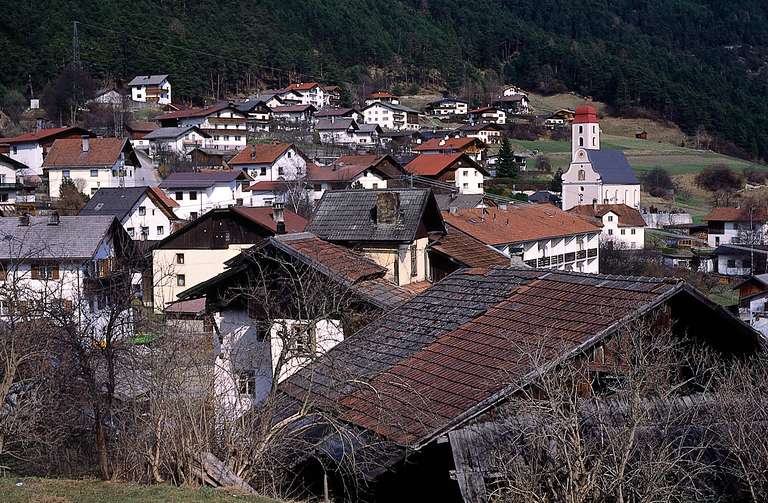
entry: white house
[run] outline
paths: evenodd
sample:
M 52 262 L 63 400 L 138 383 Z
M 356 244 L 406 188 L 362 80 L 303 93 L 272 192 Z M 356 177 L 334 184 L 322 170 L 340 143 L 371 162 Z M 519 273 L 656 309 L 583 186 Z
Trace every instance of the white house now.
M 578 106 L 572 126 L 572 160 L 569 168 L 562 176 L 562 191 L 563 209 L 567 210 L 577 205 L 608 204 L 621 204 L 640 209 L 640 183 L 622 152 L 600 148 L 600 130 L 595 109 L 588 105 Z
M 254 182 L 288 180 L 304 177 L 307 173 L 307 166 L 308 160 L 304 153 L 293 144 L 281 143 L 273 144 L 257 144 L 247 146 L 227 163 L 230 167 L 239 169 L 246 173 Z
M 502 140 L 501 130 L 502 130 L 501 126 L 494 123 L 480 123 L 472 125 L 468 124 L 460 127 L 459 130 L 462 134 L 468 138 L 476 138 L 489 145 L 500 144 Z
M 644 249 L 644 238 L 645 222 L 638 209 L 622 204 L 594 204 L 576 206 L 567 211 L 579 215 L 591 220 L 602 228 L 601 239 L 613 241 L 627 249 Z
M 131 80 L 127 85 L 131 91 L 131 100 L 137 102 L 141 102 L 156 103 L 160 105 L 167 105 L 171 104 L 172 100 L 171 84 L 168 80 L 168 75 L 140 75 Z
M 405 166 L 405 170 L 410 174 L 439 181 L 456 186 L 459 194 L 484 194 L 484 178 L 489 173 L 478 163 L 466 154 L 457 151 L 457 153 L 443 154 L 422 153 Z
M 25 174 L 28 170 L 27 166 L 3 154 L 0 154 L 0 208 L 5 205 L 13 205 L 18 199 L 23 188 L 22 180 Z
M 730 207 L 715 207 L 703 218 L 707 223 L 707 244 L 713 248 L 726 244 L 764 245 L 767 241 L 768 233 L 765 214 L 761 209 Z
M 384 91 L 377 91 L 369 94 L 365 101 L 365 106 L 370 105 L 377 102 L 386 103 L 397 105 L 400 103 L 399 98 L 396 96 Z
M 338 107 L 328 106 L 330 107 L 325 107 L 319 110 L 313 115 L 316 120 L 325 119 L 329 119 L 333 117 L 338 118 L 346 117 L 354 119 L 359 125 L 363 122 L 363 117 L 360 111 L 354 108 Z
M 307 105 L 313 105 L 317 110 L 330 104 L 330 97 L 323 87 L 315 82 L 308 82 L 306 83 L 292 83 L 285 87 L 282 91 L 287 92 L 291 91 L 297 94 L 300 100 L 300 104 Z
M 467 113 L 468 120 L 470 124 L 486 124 L 493 123 L 501 125 L 506 124 L 506 112 L 500 109 L 493 107 L 484 107 L 471 110 Z
M 212 137 L 208 141 L 208 148 L 213 148 L 227 150 L 238 150 L 246 147 L 248 128 L 248 114 L 239 110 L 231 103 L 221 103 L 206 108 L 182 110 L 168 113 L 157 118 L 162 127 L 188 127 L 195 126 Z
M 32 174 L 43 175 L 42 166 L 43 162 L 54 142 L 58 139 L 80 139 L 83 135 L 96 136 L 81 127 L 62 127 L 43 129 L 13 137 L 0 139 L 0 145 L 7 145 L 8 154 L 10 158 L 27 166 Z
M 363 119 L 366 124 L 376 124 L 385 130 L 418 130 L 419 126 L 418 111 L 395 103 L 379 101 L 374 101 L 362 109 Z
M 179 220 L 173 210 L 179 205 L 157 188 L 143 186 L 128 188 L 101 188 L 94 194 L 79 214 L 96 216 L 101 215 L 111 215 L 118 219 L 130 237 L 135 240 L 157 241 L 163 239 L 173 232 L 174 226 Z
M 318 120 L 315 129 L 322 144 L 347 145 L 352 145 L 358 143 L 355 134 L 359 129 L 357 122 L 353 118 L 339 117 L 331 117 Z
M 319 200 L 325 191 L 336 189 L 346 189 L 354 187 L 368 189 L 383 189 L 388 187 L 388 180 L 402 178 L 406 173 L 398 162 L 392 157 L 388 155 L 343 155 L 329 165 L 319 166 L 314 164 L 310 165 L 307 180 L 312 189 L 312 200 Z
M 111 277 L 130 240 L 114 216 L 61 216 L 55 213 L 48 216 L 28 216 L 0 218 L 0 239 L 4 244 L 0 249 L 0 284 L 5 285 L 0 290 L 0 316 L 6 316 L 12 313 L 21 316 L 37 317 L 42 315 L 45 307 L 71 309 L 81 318 L 93 315 L 110 302 L 103 293 L 104 287 L 109 286 Z
M 193 172 L 173 172 L 158 185 L 165 193 L 179 205 L 174 211 L 179 218 L 193 220 L 214 208 L 225 208 L 231 206 L 242 206 L 244 201 L 242 189 L 248 185 L 252 180 L 247 174 L 239 169 L 229 170 L 204 170 Z
M 446 222 L 484 243 L 494 247 L 510 257 L 519 257 L 528 265 L 533 267 L 592 273 L 599 273 L 599 242 L 601 231 L 600 227 L 579 216 L 570 214 L 548 204 L 523 204 L 497 208 L 463 209 L 455 208 L 442 212 Z
M 424 110 L 429 114 L 439 117 L 447 117 L 459 115 L 466 115 L 469 109 L 467 101 L 454 98 L 443 98 L 429 103 Z
M 87 195 L 91 195 L 101 188 L 130 187 L 135 186 L 135 170 L 140 164 L 129 140 L 125 138 L 91 138 L 84 136 L 80 139 L 61 139 L 54 142 L 42 166 L 48 178 L 49 197 L 58 199 L 63 179 L 71 179 L 79 190 Z
M 183 156 L 187 154 L 195 148 L 205 148 L 209 146 L 208 143 L 212 141 L 212 137 L 197 126 L 188 126 L 184 127 L 162 127 L 145 134 L 142 140 L 147 142 L 150 157 L 156 160 L 164 154 L 174 154 L 179 156 Z
M 302 124 L 311 124 L 316 110 L 316 106 L 309 104 L 299 104 L 295 105 L 287 105 L 275 107 L 271 109 L 272 117 L 276 122 L 284 124 L 291 124 L 295 125 Z

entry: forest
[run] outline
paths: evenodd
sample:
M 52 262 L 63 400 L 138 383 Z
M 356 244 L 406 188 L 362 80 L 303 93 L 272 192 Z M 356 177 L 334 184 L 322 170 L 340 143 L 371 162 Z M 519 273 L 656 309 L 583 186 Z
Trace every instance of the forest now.
M 745 157 L 768 159 L 768 3 L 750 0 L 734 3 L 715 0 L 587 0 L 579 3 L 560 0 L 479 0 L 471 3 L 454 0 L 357 0 L 274 0 L 238 1 L 166 0 L 123 2 L 116 0 L 43 0 L 23 2 L 6 2 L 0 25 L 0 94 L 40 92 L 73 57 L 73 22 L 78 21 L 80 60 L 95 78 L 123 81 L 137 74 L 171 73 L 177 98 L 241 92 L 257 85 L 280 85 L 294 79 L 353 84 L 382 81 L 456 93 L 468 84 L 483 87 L 488 81 L 513 83 L 544 94 L 569 90 L 607 102 L 617 114 L 648 113 L 679 124 L 689 135 L 705 129 Z

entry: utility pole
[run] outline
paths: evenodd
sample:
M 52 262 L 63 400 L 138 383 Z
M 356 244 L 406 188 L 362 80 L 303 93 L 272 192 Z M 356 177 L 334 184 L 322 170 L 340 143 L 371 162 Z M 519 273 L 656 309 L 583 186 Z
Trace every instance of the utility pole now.
M 72 63 L 75 68 L 80 68 L 81 64 L 80 55 L 80 47 L 78 31 L 78 21 L 73 21 L 73 30 L 72 53 Z

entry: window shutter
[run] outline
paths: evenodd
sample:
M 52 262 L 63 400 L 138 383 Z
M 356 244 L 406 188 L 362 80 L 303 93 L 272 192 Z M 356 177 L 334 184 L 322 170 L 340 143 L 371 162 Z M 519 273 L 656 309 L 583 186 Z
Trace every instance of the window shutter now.
M 52 279 L 57 280 L 60 278 L 59 270 L 59 266 L 58 264 L 54 264 L 52 265 L 51 266 L 51 275 Z
M 37 280 L 40 279 L 40 270 L 38 265 L 32 265 L 31 270 L 31 279 Z

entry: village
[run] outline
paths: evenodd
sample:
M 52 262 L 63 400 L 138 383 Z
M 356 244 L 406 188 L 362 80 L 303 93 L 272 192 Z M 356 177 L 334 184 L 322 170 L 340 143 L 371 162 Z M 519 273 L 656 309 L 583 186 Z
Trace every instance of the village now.
M 594 427 L 621 444 L 623 429 L 611 423 L 631 409 L 643 425 L 674 413 L 675 428 L 700 426 L 706 413 L 745 413 L 747 401 L 721 411 L 710 402 L 727 388 L 728 372 L 764 351 L 768 328 L 768 209 L 733 198 L 696 216 L 679 206 L 648 202 L 644 178 L 621 150 L 601 146 L 601 111 L 586 97 L 578 106 L 540 113 L 524 90 L 510 83 L 485 102 L 449 96 L 407 107 L 392 90 L 378 89 L 356 99 L 339 85 L 299 81 L 251 95 L 194 104 L 175 100 L 173 74 L 139 75 L 122 85 L 101 89 L 83 107 L 107 113 L 100 125 L 69 124 L 43 117 L 34 98 L 26 111 L 35 123 L 26 133 L 0 138 L 0 320 L 6 332 L 36 340 L 50 334 L 62 356 L 49 372 L 65 369 L 80 408 L 78 427 L 96 440 L 92 451 L 100 476 L 229 487 L 262 494 L 265 487 L 290 488 L 298 498 L 329 501 L 536 501 L 539 488 L 556 501 L 568 500 L 541 477 L 549 460 L 514 461 L 519 444 L 568 412 L 589 423 L 602 413 L 611 417 Z M 512 146 L 512 131 L 522 129 L 571 143 L 566 164 L 555 171 L 542 152 Z M 1 417 L 23 430 L 28 381 L 8 372 Z M 555 407 L 539 418 L 534 401 L 564 390 L 574 401 L 569 412 Z M 691 469 L 693 461 L 680 449 L 660 471 L 668 481 Z M 735 488 L 768 462 L 763 458 L 724 475 Z M 567 474 L 593 494 L 614 494 L 617 489 L 592 486 L 583 472 Z M 678 493 L 702 488 L 693 477 L 674 486 Z M 129 465 L 124 443 L 133 443 L 142 460 Z M 664 366 L 665 380 L 651 384 L 649 367 Z M 670 440 L 647 433 L 651 452 Z M 207 416 L 209 423 L 180 412 L 185 406 Z M 701 373 L 694 360 L 706 353 L 708 371 Z M 631 461 L 623 467 L 641 473 L 643 461 Z M 16 353 L 16 369 L 23 369 L 25 355 Z M 649 142 L 647 131 L 637 131 L 635 140 Z M 165 410 L 169 396 L 180 402 Z M 635 455 L 638 445 L 621 445 Z

